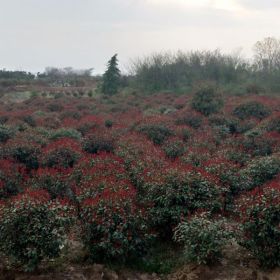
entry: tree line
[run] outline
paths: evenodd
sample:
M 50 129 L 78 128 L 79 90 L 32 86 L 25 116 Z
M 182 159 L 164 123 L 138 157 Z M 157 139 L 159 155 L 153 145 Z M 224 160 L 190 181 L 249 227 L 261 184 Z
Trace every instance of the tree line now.
M 180 52 L 174 53 L 156 53 L 146 57 L 134 60 L 131 65 L 131 75 L 135 86 L 148 91 L 173 90 L 190 88 L 197 83 L 204 81 L 210 81 L 220 85 L 244 86 L 249 91 L 271 91 L 280 92 L 280 40 L 272 37 L 268 37 L 263 40 L 256 43 L 253 48 L 254 55 L 252 59 L 244 59 L 238 52 L 234 54 L 223 54 L 220 50 L 208 51 L 191 51 L 186 53 Z
M 219 49 L 212 51 L 195 51 L 171 53 L 172 52 L 159 53 L 155 53 L 145 57 L 135 59 L 131 61 L 127 74 L 122 74 L 118 66 L 118 59 L 116 54 L 108 61 L 107 68 L 102 77 L 92 75 L 92 69 L 87 69 L 77 70 L 70 67 L 64 68 L 47 67 L 43 73 L 37 73 L 37 75 L 22 71 L 12 71 L 0 70 L 0 85 L 4 86 L 7 85 L 25 82 L 39 81 L 52 86 L 81 86 L 91 79 L 101 82 L 99 87 L 102 93 L 112 95 L 120 91 L 122 87 L 129 87 L 147 92 L 168 91 L 186 91 L 193 88 L 196 84 L 207 81 L 226 87 L 234 91 L 244 91 L 257 93 L 261 91 L 280 92 L 280 40 L 273 37 L 267 37 L 255 44 L 253 48 L 254 56 L 250 59 L 245 59 L 237 52 L 233 54 L 224 54 Z

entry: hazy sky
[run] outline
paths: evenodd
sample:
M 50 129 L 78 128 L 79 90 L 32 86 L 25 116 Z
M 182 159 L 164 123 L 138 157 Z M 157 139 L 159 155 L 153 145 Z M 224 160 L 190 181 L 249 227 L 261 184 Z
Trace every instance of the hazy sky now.
M 41 71 L 47 66 L 55 66 L 59 67 L 72 66 L 76 68 L 95 68 L 94 73 L 102 72 L 109 58 L 115 53 L 119 54 L 120 62 L 124 68 L 130 59 L 156 51 L 172 50 L 211 49 L 220 48 L 227 52 L 243 47 L 245 55 L 250 55 L 252 46 L 256 41 L 268 36 L 280 37 L 280 0 L 0 0 L 0 68 L 29 70 L 34 72 Z

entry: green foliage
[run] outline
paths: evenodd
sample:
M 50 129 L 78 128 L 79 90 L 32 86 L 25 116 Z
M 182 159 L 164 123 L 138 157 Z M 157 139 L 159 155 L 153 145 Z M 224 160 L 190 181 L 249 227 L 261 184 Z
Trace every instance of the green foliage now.
M 104 121 L 106 122 L 104 123 L 105 125 L 105 127 L 110 128 L 113 126 L 113 121 L 108 119 Z
M 176 139 L 178 140 L 174 140 L 168 141 L 164 144 L 163 149 L 167 157 L 174 160 L 174 159 L 178 158 L 178 157 L 183 155 L 186 150 L 186 148 L 185 144 L 182 140 Z
M 199 216 L 195 216 L 189 221 L 180 223 L 176 229 L 175 228 L 174 237 L 175 241 L 179 242 L 184 244 L 185 248 L 185 253 L 186 259 L 190 262 L 195 262 L 199 264 L 206 264 L 212 262 L 216 260 L 221 256 L 221 252 L 223 248 L 227 243 L 231 235 L 225 226 L 225 220 L 211 220 L 208 216 L 209 214 L 205 213 Z
M 58 112 L 63 111 L 63 107 L 62 105 L 58 103 L 52 102 L 53 103 L 49 103 L 47 106 L 47 109 L 51 112 Z
M 259 119 L 263 119 L 269 116 L 271 112 L 270 112 L 269 108 L 268 108 L 264 105 L 263 104 L 256 101 L 251 101 L 246 103 L 238 105 L 234 110 L 233 113 L 235 116 L 243 120 L 247 118 L 253 117 Z
M 269 156 L 265 157 L 262 157 L 258 159 L 252 160 L 242 171 L 241 169 L 240 176 L 244 178 L 243 179 L 240 185 L 241 188 L 245 190 L 250 190 L 254 188 L 262 185 L 268 181 L 273 179 L 280 171 L 280 158 L 277 156 L 273 156 L 267 157 Z
M 0 186 L 1 184 L 0 191 L 0 199 L 5 199 L 15 195 L 22 191 L 24 186 L 25 170 L 25 168 L 21 165 L 9 160 L 0 160 Z
M 57 202 L 49 203 L 47 194 L 41 191 L 30 193 L 29 191 L 4 205 L 0 205 L 0 250 L 9 258 L 11 262 L 17 262 L 24 266 L 26 270 L 31 271 L 37 268 L 38 264 L 45 258 L 53 258 L 58 257 L 65 241 L 66 228 L 70 221 L 69 217 L 66 215 L 67 211 L 67 207 Z
M 29 115 L 23 117 L 23 121 L 29 125 L 29 126 L 34 127 L 36 126 L 36 122 L 33 116 Z
M 15 142 L 9 143 L 8 154 L 15 160 L 16 160 L 21 163 L 25 164 L 25 165 L 29 170 L 38 168 L 39 166 L 40 147 L 35 143 L 31 143 L 26 141 L 17 141 L 19 142 L 13 141 Z
M 267 125 L 267 130 L 270 131 L 275 131 L 279 133 L 280 133 L 280 113 L 278 116 L 272 117 L 269 121 Z
M 82 150 L 80 146 L 80 143 L 70 138 L 62 138 L 49 143 L 43 150 L 40 159 L 41 166 L 46 167 L 48 167 L 53 168 L 51 167 L 64 168 L 73 167 L 75 163 L 77 163 L 80 158 L 81 158 L 82 154 Z
M 156 144 L 160 145 L 164 143 L 165 139 L 166 141 L 170 136 L 174 135 L 174 133 L 171 129 L 166 126 L 162 124 L 144 124 L 146 125 L 142 125 L 136 129 L 138 130 L 138 131 L 144 134 L 152 141 Z
M 214 128 L 219 128 L 229 132 L 230 133 L 234 133 L 237 131 L 238 121 L 238 120 L 231 118 L 226 118 L 225 116 L 221 115 L 213 115 L 208 118 L 208 120 L 210 125 Z
M 211 114 L 219 112 L 223 106 L 223 101 L 221 97 L 217 92 L 216 88 L 212 86 L 203 86 L 202 88 L 197 91 L 191 102 L 192 108 L 206 116 L 208 116 Z
M 149 184 L 146 186 L 147 190 L 147 196 L 145 198 L 153 202 L 153 207 L 150 209 L 151 221 L 163 236 L 169 238 L 173 227 L 178 225 L 181 220 L 181 218 L 194 212 L 199 209 L 204 209 L 213 212 L 218 211 L 222 206 L 220 194 L 220 191 L 217 185 L 208 178 L 204 177 L 199 171 L 195 171 L 184 173 L 178 173 L 175 171 L 166 171 L 164 175 L 163 173 L 164 181 L 158 184 Z
M 280 214 L 280 202 L 279 180 L 278 183 L 278 188 L 274 189 L 269 187 L 264 189 L 264 191 L 258 192 L 250 193 L 243 197 L 239 203 L 241 210 L 241 237 L 240 235 L 239 243 L 250 251 L 255 258 L 259 260 L 260 264 L 265 267 L 270 268 L 277 266 L 280 266 Z
M 116 193 L 113 197 L 107 196 L 94 199 L 89 199 L 84 202 L 81 208 L 81 214 L 82 222 L 81 226 L 82 230 L 82 239 L 92 261 L 119 262 L 125 262 L 131 258 L 143 255 L 146 251 L 148 242 L 152 235 L 148 233 L 146 224 L 140 210 L 135 208 L 134 202 L 128 197 L 122 197 L 121 194 Z
M 5 125 L 0 125 L 0 142 L 5 142 L 11 138 L 15 135 L 15 129 L 12 127 Z
M 80 140 L 82 135 L 81 134 L 80 132 L 73 128 L 61 128 L 56 130 L 51 133 L 50 138 L 52 140 L 56 140 L 62 138 L 71 138 L 76 140 Z
M 108 67 L 106 71 L 103 76 L 102 90 L 101 88 L 102 93 L 106 94 L 107 95 L 113 95 L 117 93 L 119 89 L 121 81 L 121 75 L 118 66 L 117 54 L 115 54 L 110 60 L 108 63 Z
M 249 132 L 245 134 L 245 137 L 242 142 L 244 148 L 246 152 L 248 152 L 254 156 L 268 156 L 272 154 L 274 141 L 272 139 L 259 134 L 258 132 Z
M 187 125 L 195 129 L 197 129 L 202 125 L 203 121 L 203 117 L 201 114 L 194 112 L 187 112 L 182 116 L 178 117 L 176 120 L 176 124 L 179 125 Z
M 95 134 L 91 134 L 86 137 L 83 142 L 83 149 L 88 153 L 95 154 L 99 152 L 113 152 L 115 148 L 114 139 L 109 135 L 101 133 L 97 133 Z
M 30 185 L 35 189 L 42 189 L 47 190 L 52 200 L 53 199 L 62 198 L 72 199 L 73 201 L 74 197 L 74 196 L 72 188 L 73 186 L 73 182 L 71 185 L 70 175 L 69 171 L 65 170 L 59 170 L 48 168 L 40 168 L 35 172 L 29 182 Z
M 188 129 L 183 129 L 182 132 L 182 138 L 184 142 L 187 142 L 190 138 L 192 135 L 191 131 Z

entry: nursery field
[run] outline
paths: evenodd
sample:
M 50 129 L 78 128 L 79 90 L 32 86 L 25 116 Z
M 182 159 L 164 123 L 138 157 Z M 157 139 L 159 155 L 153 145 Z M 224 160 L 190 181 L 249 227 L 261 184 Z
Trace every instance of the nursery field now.
M 280 264 L 280 95 L 245 94 L 241 95 L 226 94 L 212 86 L 203 86 L 189 93 L 158 93 L 146 95 L 136 91 L 123 92 L 110 96 L 90 92 L 74 93 L 17 93 L 8 97 L 4 94 L 0 100 L 0 279 L 211 279 L 261 279 L 262 273 L 272 274 L 265 279 L 280 279 L 280 273 L 275 274 Z M 86 276 L 93 267 L 98 267 L 96 276 Z M 75 278 L 76 267 L 87 270 Z M 126 277 L 123 270 L 140 272 Z M 225 278 L 222 266 L 229 275 L 237 278 Z M 197 270 L 197 276 L 190 276 Z

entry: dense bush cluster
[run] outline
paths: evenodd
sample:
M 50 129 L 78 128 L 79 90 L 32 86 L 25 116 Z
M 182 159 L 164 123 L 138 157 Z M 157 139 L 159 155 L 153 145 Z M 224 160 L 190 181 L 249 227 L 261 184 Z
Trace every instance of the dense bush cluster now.
M 0 253 L 11 262 L 19 263 L 27 269 L 35 269 L 41 261 L 59 256 L 67 239 L 76 239 L 83 244 L 88 259 L 95 262 L 126 262 L 132 258 L 140 258 L 157 242 L 172 242 L 176 240 L 185 245 L 188 260 L 203 263 L 219 256 L 222 248 L 229 236 L 227 224 L 235 218 L 240 226 L 236 236 L 240 244 L 250 250 L 263 265 L 270 266 L 279 265 L 279 179 L 280 167 L 279 98 L 258 96 L 221 98 L 212 87 L 200 91 L 192 96 L 184 95 L 179 96 L 167 93 L 144 97 L 137 95 L 116 95 L 104 98 L 78 97 L 65 96 L 61 98 L 36 97 L 23 102 L 7 104 L 0 103 Z M 69 224 L 73 225 L 74 233 L 68 234 Z M 240 209 L 241 218 L 236 216 L 236 206 Z M 231 217 L 227 220 L 219 217 Z M 199 214 L 207 212 L 207 216 Z

